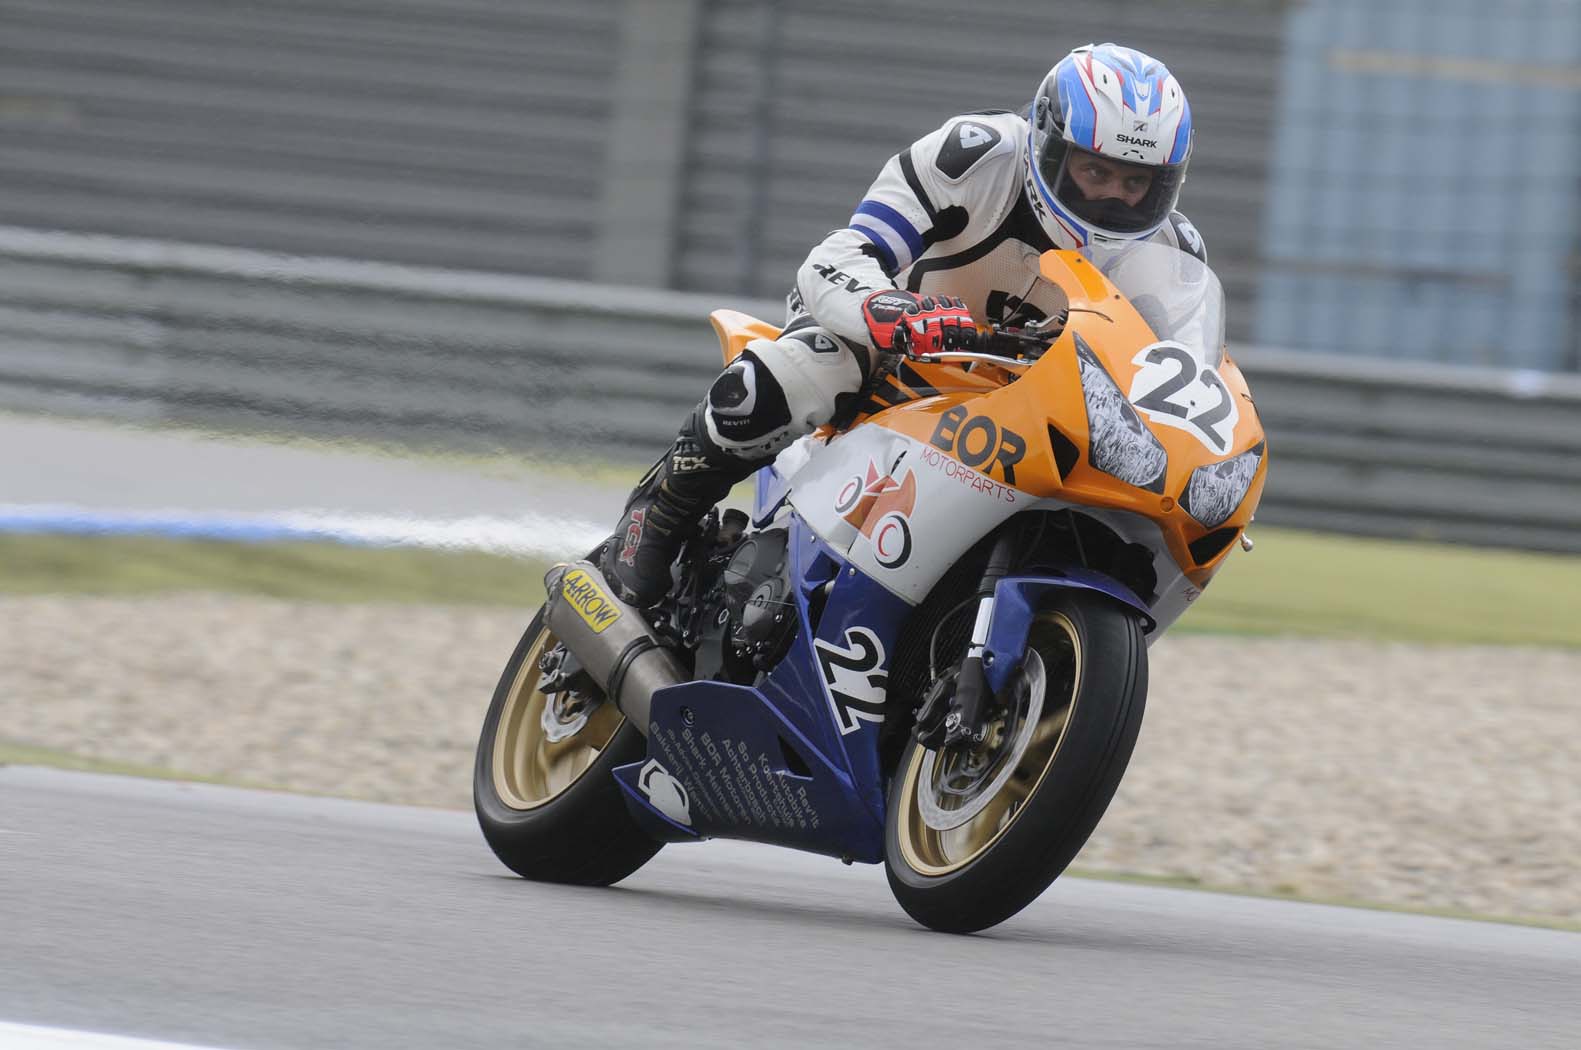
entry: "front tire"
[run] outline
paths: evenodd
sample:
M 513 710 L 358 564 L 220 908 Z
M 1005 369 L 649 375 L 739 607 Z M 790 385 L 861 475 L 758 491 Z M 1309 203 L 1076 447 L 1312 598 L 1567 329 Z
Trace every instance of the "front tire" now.
M 1015 725 L 1013 711 L 993 727 L 983 749 L 1005 748 L 996 775 L 993 757 L 982 760 L 984 791 L 969 801 L 953 784 L 974 757 L 944 759 L 910 740 L 892 777 L 887 814 L 885 865 L 891 888 L 904 910 L 922 925 L 944 932 L 971 933 L 1000 923 L 1033 902 L 1072 861 L 1091 834 L 1116 791 L 1133 750 L 1143 716 L 1147 686 L 1147 654 L 1138 617 L 1110 599 L 1085 591 L 1062 591 L 1036 616 L 1028 637 L 1028 656 L 1020 674 L 1028 692 L 1041 687 L 1041 699 L 1026 704 L 1031 719 Z
M 480 830 L 504 865 L 527 879 L 585 885 L 611 885 L 640 868 L 663 845 L 642 831 L 628 811 L 612 769 L 644 757 L 646 740 L 610 701 L 601 698 L 581 729 L 558 741 L 550 741 L 542 723 L 549 698 L 539 690 L 539 655 L 556 644 L 541 609 L 522 637 L 500 679 L 482 729 L 475 760 L 473 794 Z

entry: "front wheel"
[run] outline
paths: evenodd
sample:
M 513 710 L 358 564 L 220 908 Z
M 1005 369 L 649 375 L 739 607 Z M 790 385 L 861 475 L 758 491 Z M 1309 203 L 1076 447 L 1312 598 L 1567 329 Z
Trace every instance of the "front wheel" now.
M 1030 631 L 1023 665 L 1014 677 L 984 743 L 971 753 L 934 753 L 912 739 L 900 758 L 889 792 L 885 860 L 890 886 L 903 909 L 925 927 L 968 934 L 1000 923 L 1033 902 L 1069 864 L 1090 836 L 1118 787 L 1134 747 L 1144 712 L 1147 683 L 1146 649 L 1138 616 L 1105 597 L 1083 591 L 1060 592 L 1036 617 Z
M 611 770 L 645 755 L 646 743 L 638 730 L 602 695 L 557 700 L 540 690 L 540 658 L 557 644 L 541 610 L 527 629 L 505 669 L 485 719 L 476 754 L 473 790 L 476 814 L 485 839 L 502 862 L 525 879 L 589 885 L 611 885 L 635 871 L 656 853 L 662 844 L 645 834 L 630 815 Z

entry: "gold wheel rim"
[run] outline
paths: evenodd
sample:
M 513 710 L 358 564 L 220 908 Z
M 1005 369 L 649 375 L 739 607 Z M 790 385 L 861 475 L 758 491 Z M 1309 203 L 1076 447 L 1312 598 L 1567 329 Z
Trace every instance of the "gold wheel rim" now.
M 541 807 L 565 792 L 582 777 L 609 744 L 625 719 L 613 703 L 600 701 L 581 730 L 559 742 L 550 742 L 542 727 L 542 719 L 550 698 L 538 688 L 540 677 L 539 660 L 544 651 L 557 642 L 547 629 L 541 631 L 523 660 L 512 683 L 496 728 L 492 759 L 493 781 L 497 797 L 510 809 L 524 811 Z
M 1042 613 L 1033 624 L 1032 635 L 1047 639 L 1045 692 L 1037 726 L 1009 778 L 981 812 L 961 826 L 944 832 L 928 826 L 923 817 L 919 797 L 925 750 L 914 747 L 901 780 L 898 821 L 898 842 L 904 862 L 919 875 L 938 877 L 961 870 L 987 851 L 1009 830 L 1056 760 L 1074 709 L 1082 668 L 1082 653 L 1075 625 L 1063 612 Z

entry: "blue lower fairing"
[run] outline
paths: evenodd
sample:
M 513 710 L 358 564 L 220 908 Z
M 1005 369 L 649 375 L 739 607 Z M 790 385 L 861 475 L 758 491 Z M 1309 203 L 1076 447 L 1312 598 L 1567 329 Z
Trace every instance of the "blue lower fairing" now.
M 690 682 L 657 691 L 652 698 L 648 758 L 615 771 L 639 820 L 657 836 L 674 842 L 695 836 L 743 838 L 871 862 L 882 860 L 885 796 L 879 752 L 890 660 L 911 606 L 852 567 L 793 515 L 787 521 L 797 631 L 784 658 L 753 687 L 712 681 Z

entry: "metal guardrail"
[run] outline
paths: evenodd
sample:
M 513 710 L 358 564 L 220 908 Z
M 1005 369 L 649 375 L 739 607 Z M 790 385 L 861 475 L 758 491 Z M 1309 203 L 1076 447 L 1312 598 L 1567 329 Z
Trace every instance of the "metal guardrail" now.
M 189 425 L 267 429 L 411 445 L 519 450 L 528 454 L 649 459 L 664 444 L 718 369 L 716 345 L 705 318 L 710 309 L 727 305 L 777 320 L 781 304 L 567 282 L 0 227 L 0 408 Z M 1259 521 L 1364 534 L 1425 537 L 1510 547 L 1581 552 L 1581 377 L 1402 364 L 1244 347 L 1232 350 L 1246 373 L 1271 440 L 1272 470 Z
M 1270 442 L 1270 478 L 1258 516 L 1260 522 L 1363 534 L 1425 538 L 1517 548 L 1581 552 L 1581 377 L 1443 365 L 1392 364 L 1375 360 L 1253 348 L 1232 349 L 1249 382 Z

